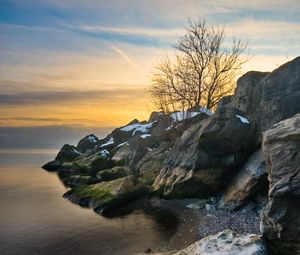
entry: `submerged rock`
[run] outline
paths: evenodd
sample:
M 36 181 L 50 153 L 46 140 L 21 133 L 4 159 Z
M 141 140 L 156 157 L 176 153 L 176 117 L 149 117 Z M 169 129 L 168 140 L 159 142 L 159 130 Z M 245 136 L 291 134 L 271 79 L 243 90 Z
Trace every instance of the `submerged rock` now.
M 268 169 L 270 185 L 269 194 L 269 199 L 267 205 L 261 214 L 261 230 L 263 235 L 266 239 L 267 243 L 275 254 L 300 254 L 300 113 L 293 117 L 280 122 L 271 129 L 267 130 L 263 136 L 263 151 L 265 156 Z
M 109 210 L 121 207 L 143 195 L 147 193 L 147 187 L 133 177 L 129 176 L 106 182 L 102 182 L 92 185 L 86 185 L 80 186 L 69 191 L 64 194 L 64 197 L 68 199 L 72 202 L 79 205 L 84 206 L 95 208 L 95 211 L 102 214 L 105 210 Z
M 225 230 L 216 234 L 208 236 L 192 244 L 186 248 L 179 251 L 174 251 L 163 253 L 150 253 L 157 255 L 220 255 L 267 255 L 267 253 L 264 242 L 256 235 L 243 235 L 235 234 L 229 230 Z

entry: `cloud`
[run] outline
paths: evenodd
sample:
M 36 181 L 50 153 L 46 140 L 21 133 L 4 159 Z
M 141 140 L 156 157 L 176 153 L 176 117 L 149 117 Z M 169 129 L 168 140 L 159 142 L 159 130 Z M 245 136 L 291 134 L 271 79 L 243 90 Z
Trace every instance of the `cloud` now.
M 105 101 L 110 100 L 127 100 L 130 98 L 134 98 L 141 94 L 142 89 L 113 89 L 111 90 L 103 90 L 81 91 L 36 91 L 19 93 L 9 94 L 0 94 L 0 105 L 16 105 L 39 104 L 44 104 L 57 103 L 64 104 L 72 102 L 79 103 L 82 101 L 86 101 L 101 100 Z
M 124 51 L 114 46 L 111 46 L 111 48 L 125 60 L 128 64 L 134 68 L 138 69 L 139 67 L 128 55 L 124 53 Z

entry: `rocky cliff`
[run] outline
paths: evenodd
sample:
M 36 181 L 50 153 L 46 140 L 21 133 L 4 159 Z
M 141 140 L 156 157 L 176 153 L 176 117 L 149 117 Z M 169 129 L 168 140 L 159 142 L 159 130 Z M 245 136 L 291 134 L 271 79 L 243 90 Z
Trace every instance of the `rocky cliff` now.
M 63 182 L 72 189 L 64 195 L 72 202 L 93 208 L 100 213 L 114 209 L 145 195 L 154 195 L 166 198 L 185 198 L 190 197 L 207 198 L 213 196 L 217 198 L 216 207 L 222 208 L 237 209 L 251 202 L 259 210 L 266 205 L 263 211 L 261 227 L 263 236 L 270 250 L 277 254 L 286 254 L 290 250 L 299 255 L 299 213 L 299 164 L 299 115 L 293 116 L 300 112 L 300 56 L 269 73 L 248 72 L 237 81 L 235 94 L 224 98 L 220 101 L 215 114 L 206 109 L 192 110 L 167 114 L 156 112 L 151 115 L 148 121 L 134 120 L 126 125 L 116 129 L 101 140 L 93 134 L 82 138 L 76 146 L 64 145 L 54 160 L 42 167 L 49 171 L 56 171 Z M 203 241 L 194 246 L 203 247 Z

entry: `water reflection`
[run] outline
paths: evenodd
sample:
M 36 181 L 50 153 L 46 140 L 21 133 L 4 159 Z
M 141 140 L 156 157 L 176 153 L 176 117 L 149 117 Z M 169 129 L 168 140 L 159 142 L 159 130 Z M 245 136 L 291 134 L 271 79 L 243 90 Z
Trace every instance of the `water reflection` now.
M 120 218 L 106 219 L 96 214 L 91 210 L 81 208 L 70 203 L 61 196 L 67 190 L 58 179 L 57 175 L 46 172 L 40 169 L 41 165 L 53 158 L 56 151 L 2 151 L 0 153 L 0 236 L 0 249 L 2 255 L 51 254 L 92 254 L 130 254 L 144 251 L 150 248 L 154 248 L 165 242 L 169 235 L 151 216 L 140 211 L 136 211 L 132 214 Z

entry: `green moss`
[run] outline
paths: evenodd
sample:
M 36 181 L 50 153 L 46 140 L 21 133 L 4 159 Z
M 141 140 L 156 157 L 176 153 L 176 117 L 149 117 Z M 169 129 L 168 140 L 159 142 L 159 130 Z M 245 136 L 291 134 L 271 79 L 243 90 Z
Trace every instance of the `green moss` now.
M 94 185 L 83 185 L 74 189 L 75 194 L 81 197 L 84 197 L 89 198 L 95 200 L 100 200 L 107 201 L 114 198 L 114 196 L 108 191 L 104 189 L 102 189 Z

